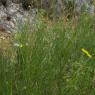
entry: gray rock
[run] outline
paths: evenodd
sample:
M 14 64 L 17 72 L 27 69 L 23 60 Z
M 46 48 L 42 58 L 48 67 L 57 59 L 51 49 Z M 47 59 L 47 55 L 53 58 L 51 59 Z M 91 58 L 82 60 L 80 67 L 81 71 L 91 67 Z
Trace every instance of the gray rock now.
M 95 8 L 93 4 L 93 0 L 75 0 L 75 8 L 78 13 L 81 12 L 82 7 L 85 7 L 85 11 L 90 12 L 88 13 L 94 14 L 95 12 Z
M 28 17 L 30 19 L 30 23 L 33 23 L 33 21 L 32 21 L 35 15 L 32 15 L 36 13 L 35 11 L 37 11 L 32 9 L 29 13 L 29 11 L 24 11 L 22 8 L 21 4 L 10 3 L 10 5 L 6 7 L 2 6 L 0 6 L 0 27 L 4 28 L 7 32 L 14 32 L 18 31 L 18 27 L 22 25 L 23 23 L 27 21 Z
M 18 31 L 18 29 L 23 23 L 27 21 L 27 19 L 29 19 L 28 21 L 31 26 L 34 22 L 32 21 L 35 21 L 35 17 L 37 10 L 38 12 L 37 8 L 33 9 L 30 9 L 30 11 L 27 11 L 23 10 L 22 5 L 20 2 L 19 4 L 20 0 L 6 0 L 8 5 L 7 7 L 4 7 L 1 2 L 3 1 L 0 0 L 0 27 L 4 28 L 7 32 L 13 32 Z M 94 14 L 95 10 L 95 8 L 93 4 L 92 0 L 74 0 L 74 4 L 76 12 L 81 13 L 81 10 L 84 5 L 86 7 L 85 11 L 89 12 L 90 14 Z M 65 3 L 64 2 L 70 2 L 68 1 L 73 2 L 73 0 L 64 0 L 64 1 L 63 3 L 63 0 L 56 0 L 54 7 L 54 16 L 59 17 L 62 13 L 63 9 L 64 11 L 64 6 L 67 6 L 63 4 Z M 42 0 L 43 9 L 44 7 L 46 11 L 50 10 L 51 11 L 49 7 L 51 6 L 50 1 L 53 2 L 50 0 Z M 16 3 L 11 3 L 14 2 Z
M 57 3 L 55 7 L 55 16 L 58 17 L 62 14 L 63 7 L 63 3 L 62 0 L 57 0 Z

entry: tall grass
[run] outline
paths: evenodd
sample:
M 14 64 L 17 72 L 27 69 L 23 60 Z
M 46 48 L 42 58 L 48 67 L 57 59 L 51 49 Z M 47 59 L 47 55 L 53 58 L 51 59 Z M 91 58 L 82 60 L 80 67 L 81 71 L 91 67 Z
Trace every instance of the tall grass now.
M 74 27 L 73 21 L 67 21 L 69 22 L 65 22 L 64 18 L 56 21 L 49 21 L 49 20 L 45 18 L 41 18 L 36 20 L 35 25 L 31 31 L 27 23 L 22 26 L 14 39 L 14 43 L 18 43 L 20 45 L 16 47 L 12 47 L 13 52 L 10 58 L 7 54 L 7 56 L 2 53 L 0 55 L 0 95 L 94 95 L 95 93 L 95 84 L 94 86 L 95 80 L 95 73 L 94 69 L 95 65 L 95 60 L 94 56 L 95 52 L 94 43 L 95 43 L 95 39 L 94 34 L 95 36 L 94 21 L 94 17 L 85 14 L 80 17 L 76 26 Z M 90 59 L 85 53 L 80 50 L 83 48 L 89 52 L 92 56 Z

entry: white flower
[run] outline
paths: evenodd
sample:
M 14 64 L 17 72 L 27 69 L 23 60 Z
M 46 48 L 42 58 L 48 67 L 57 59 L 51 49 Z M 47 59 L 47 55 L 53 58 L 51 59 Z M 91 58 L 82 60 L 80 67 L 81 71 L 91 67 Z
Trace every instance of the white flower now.
M 15 48 L 16 47 L 19 47 L 21 45 L 17 43 L 14 43 Z

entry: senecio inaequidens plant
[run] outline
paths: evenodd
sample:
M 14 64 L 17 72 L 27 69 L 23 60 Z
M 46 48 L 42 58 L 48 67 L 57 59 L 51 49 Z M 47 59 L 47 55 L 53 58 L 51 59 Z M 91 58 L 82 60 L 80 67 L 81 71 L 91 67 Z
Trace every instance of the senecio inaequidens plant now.
M 23 24 L 19 29 L 16 35 L 11 39 L 13 39 L 11 45 L 10 43 L 10 48 L 7 48 L 8 52 L 6 50 L 3 52 L 0 47 L 0 95 L 95 95 L 95 64 L 95 60 L 93 60 L 94 56 L 92 55 L 92 51 L 94 55 L 95 53 L 95 27 L 93 26 L 95 22 L 95 17 L 90 16 L 87 14 L 83 14 L 79 19 L 77 24 L 75 27 L 72 20 L 64 21 L 64 18 L 60 18 L 59 20 L 53 20 L 49 21 L 50 19 L 40 16 L 36 18 L 36 23 L 31 32 L 30 28 L 27 23 Z M 91 60 L 87 60 L 87 56 L 89 59 Z M 90 63 L 91 64 L 86 64 L 86 63 Z M 11 51 L 10 53 L 9 51 L 10 49 Z
M 90 58 L 92 58 L 92 55 L 89 53 L 90 52 L 83 48 L 81 49 L 84 54 L 85 54 Z

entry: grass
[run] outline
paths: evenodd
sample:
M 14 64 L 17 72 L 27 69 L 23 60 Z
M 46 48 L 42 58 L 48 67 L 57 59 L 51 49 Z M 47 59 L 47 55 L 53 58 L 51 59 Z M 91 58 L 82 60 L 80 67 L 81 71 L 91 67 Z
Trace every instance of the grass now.
M 33 28 L 32 31 L 30 29 L 27 23 L 22 25 L 22 26 L 16 34 L 13 41 L 11 45 L 11 50 L 6 54 L 3 52 L 0 53 L 0 95 L 95 95 L 95 54 L 95 28 L 94 21 L 95 23 L 95 18 L 86 14 L 82 14 L 77 23 L 75 20 L 67 21 L 66 23 L 64 19 L 62 19 L 51 21 L 45 18 L 37 18 L 37 19 Z M 87 52 L 91 54 L 91 59 L 85 52 L 81 52 L 83 47 Z M 19 44 L 13 47 L 14 43 L 15 43 Z M 78 24 L 73 24 L 76 23 Z

